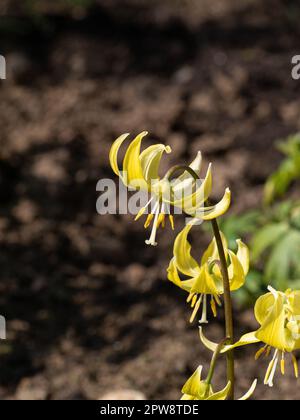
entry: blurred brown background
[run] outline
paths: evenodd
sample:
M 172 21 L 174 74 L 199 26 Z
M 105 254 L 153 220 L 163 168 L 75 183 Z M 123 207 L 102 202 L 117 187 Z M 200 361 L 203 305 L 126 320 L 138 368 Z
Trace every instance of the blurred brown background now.
M 200 363 L 207 364 L 210 355 L 198 341 L 197 325 L 188 325 L 189 311 L 183 294 L 167 282 L 165 270 L 172 255 L 173 231 L 160 232 L 160 243 L 156 249 L 145 247 L 144 242 L 147 235 L 140 222 L 134 223 L 131 216 L 99 216 L 96 212 L 96 184 L 99 179 L 113 176 L 108 164 L 108 154 L 111 143 L 120 133 L 149 130 L 149 140 L 166 142 L 174 150 L 167 165 L 191 160 L 199 148 L 214 166 L 214 199 L 219 199 L 227 185 L 233 192 L 232 212 L 250 208 L 260 200 L 263 182 L 280 158 L 272 146 L 277 139 L 300 129 L 300 83 L 291 79 L 291 56 L 300 54 L 299 35 L 300 6 L 298 1 L 261 0 L 136 0 L 26 1 L 2 0 L 0 7 L 0 53 L 7 58 L 7 79 L 0 84 L 0 193 L 1 197 L 0 216 L 0 310 L 7 319 L 8 340 L 0 342 L 0 397 L 17 399 L 96 399 L 116 390 L 133 390 L 141 392 L 148 398 L 179 398 L 182 384 Z M 237 364 L 239 373 L 238 394 L 248 389 L 254 377 L 262 378 L 267 365 L 265 361 L 253 362 L 254 346 L 239 353 Z M 290 371 L 285 378 L 279 378 L 273 391 L 259 385 L 256 398 L 299 398 L 298 388 Z M 251 312 L 237 309 L 236 336 L 257 327 Z M 222 322 L 212 321 L 209 337 L 222 338 Z M 217 372 L 217 388 L 224 386 L 222 362 Z M 207 243 L 208 237 L 200 230 L 196 242 L 203 248 Z

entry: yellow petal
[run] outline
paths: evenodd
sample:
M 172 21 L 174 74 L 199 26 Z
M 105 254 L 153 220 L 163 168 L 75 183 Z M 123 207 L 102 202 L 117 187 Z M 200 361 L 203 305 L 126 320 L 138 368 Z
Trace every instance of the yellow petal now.
M 231 388 L 231 382 L 229 381 L 225 388 L 223 390 L 216 393 L 215 393 L 206 399 L 209 400 L 219 400 L 219 401 L 223 400 L 223 402 L 227 398 Z
M 212 187 L 212 179 L 211 166 L 210 164 L 207 171 L 206 176 L 204 180 L 194 193 L 187 195 L 185 194 L 178 199 L 175 198 L 169 202 L 174 206 L 178 207 L 184 210 L 188 214 L 192 214 L 195 212 L 194 209 L 199 207 L 204 204 L 204 203 L 208 198 L 211 193 Z M 185 190 L 182 191 L 185 192 Z
M 205 220 L 211 220 L 221 216 L 222 215 L 227 212 L 231 202 L 231 193 L 230 189 L 227 188 L 223 197 L 221 201 L 217 204 L 209 209 L 205 209 L 204 212 L 202 219 Z M 201 215 L 201 210 L 200 213 Z
M 202 155 L 200 151 L 198 151 L 198 152 L 195 159 L 190 163 L 189 167 L 199 176 L 200 174 L 202 162 Z M 187 176 L 188 174 L 188 172 L 184 172 L 186 173 L 183 175 Z
M 181 400 L 195 400 L 195 397 L 194 397 L 190 395 L 184 394 L 181 398 Z
M 129 133 L 127 133 L 122 135 L 114 141 L 110 150 L 109 157 L 111 167 L 115 174 L 118 176 L 120 175 L 120 171 L 118 165 L 118 153 L 120 148 L 122 144 L 129 135 Z
M 176 261 L 174 257 L 170 262 L 167 270 L 168 276 L 168 280 L 169 280 L 177 286 L 186 291 L 190 293 L 192 286 L 194 282 L 194 279 L 186 280 L 182 281 L 179 276 L 178 271 L 176 265 Z
M 219 259 L 219 255 L 217 246 L 215 238 L 214 238 L 203 255 L 201 261 L 201 265 L 203 265 L 209 261 L 210 260 L 217 260 Z M 228 245 L 227 240 L 224 234 L 221 231 L 221 236 L 226 258 L 227 258 L 228 249 Z
M 256 333 L 256 331 L 245 334 L 240 339 L 240 340 L 232 345 L 226 345 L 222 351 L 222 353 L 224 353 L 233 349 L 247 345 L 259 343 L 261 340 L 257 338 Z
M 292 291 L 290 290 L 285 292 L 288 298 L 289 304 L 291 308 L 292 312 L 294 316 L 299 316 L 300 314 L 300 291 Z
M 184 173 L 174 180 L 172 182 L 172 187 L 174 195 L 177 198 L 184 197 L 185 192 L 189 193 L 193 191 L 192 189 L 196 182 L 195 178 L 187 171 L 184 172 Z M 197 175 L 199 178 L 200 174 L 201 167 L 202 161 L 202 156 L 201 152 L 198 152 L 196 157 L 189 166 Z
M 240 401 L 244 400 L 248 400 L 253 394 L 256 388 L 257 384 L 257 378 L 252 384 L 249 390 L 248 391 L 243 397 L 239 398 Z
M 274 305 L 275 301 L 274 295 L 272 293 L 268 293 L 259 297 L 257 300 L 254 309 L 255 318 L 261 326 L 269 314 L 273 305 Z
M 202 183 L 196 190 L 194 193 L 189 196 L 183 198 L 183 207 L 184 211 L 188 214 L 191 214 L 191 209 L 194 209 L 202 206 L 209 197 L 211 193 L 212 189 L 212 167 L 210 163 L 205 178 Z
M 199 266 L 195 260 L 191 255 L 191 246 L 187 239 L 187 237 L 193 225 L 194 224 L 187 224 L 183 229 L 178 235 L 175 240 L 173 252 L 176 259 L 176 264 L 180 272 L 188 276 L 194 277 L 198 275 L 200 270 Z
M 190 167 L 199 177 L 201 168 L 202 162 L 202 155 L 200 151 L 197 154 L 196 158 L 190 163 L 189 167 Z M 195 180 L 193 176 L 187 171 L 186 170 L 183 174 L 178 177 L 175 181 L 176 189 L 178 186 L 178 190 L 180 188 L 180 184 L 186 180 L 193 181 Z
M 218 280 L 211 275 L 210 274 L 208 270 L 208 265 L 206 264 L 200 268 L 200 271 L 197 277 L 195 277 L 195 280 L 191 290 L 192 293 L 208 294 L 217 295 L 221 293 L 222 291 L 221 286 L 222 288 L 222 281 L 220 280 L 219 284 L 215 281 Z
M 256 332 L 251 332 L 241 337 L 239 341 L 232 345 L 225 345 L 223 349 L 222 348 L 221 353 L 225 353 L 235 348 L 243 346 L 260 342 L 260 341 L 256 336 Z M 199 330 L 200 335 L 200 339 L 204 346 L 213 352 L 217 349 L 218 344 L 211 341 L 207 339 L 204 335 L 202 327 L 200 327 Z
M 243 267 L 240 261 L 236 255 L 230 250 L 228 250 L 229 257 L 231 262 L 230 266 L 228 267 L 228 271 L 230 282 L 230 290 L 233 291 L 237 290 L 243 286 L 245 282 L 245 275 Z
M 130 144 L 126 152 L 123 163 L 123 170 L 126 174 L 127 178 L 127 185 L 131 186 L 135 188 L 140 188 L 145 189 L 147 188 L 147 184 L 144 178 L 143 171 L 140 160 L 140 154 L 141 142 L 144 137 L 149 133 L 143 132 L 137 136 Z
M 245 276 L 248 274 L 249 270 L 249 262 L 250 260 L 249 249 L 246 244 L 245 244 L 240 240 L 238 240 L 236 241 L 238 246 L 237 257 L 239 260 L 243 268 Z
M 215 352 L 218 346 L 218 344 L 213 342 L 209 340 L 204 336 L 203 329 L 202 327 L 199 327 L 199 333 L 201 342 L 205 345 L 204 346 L 213 352 Z
M 255 314 L 260 323 L 262 323 L 261 327 L 256 334 L 257 338 L 266 344 L 280 350 L 289 352 L 293 350 L 294 345 L 294 341 L 291 336 L 288 336 L 285 327 L 285 323 L 286 319 L 284 305 L 284 295 L 272 289 L 273 302 L 269 306 L 270 300 L 269 294 L 260 298 L 255 305 Z
M 182 389 L 182 393 L 185 394 L 192 396 L 197 396 L 201 387 L 201 377 L 203 368 L 204 367 L 200 365 L 193 374 L 187 381 L 184 385 Z
M 293 350 L 299 350 L 300 348 L 300 335 L 299 337 L 300 329 L 300 291 L 295 291 L 288 290 L 286 293 L 288 299 L 289 305 L 289 307 L 292 313 L 295 320 L 294 323 L 295 324 L 291 330 L 295 330 L 295 334 L 299 334 L 298 335 L 299 339 L 295 340 L 293 348 Z M 288 324 L 290 327 L 291 321 Z M 294 335 L 295 339 L 298 336 Z
M 184 395 L 182 399 L 189 400 L 205 400 L 212 395 L 213 395 L 213 391 L 211 385 L 206 383 L 206 382 L 201 380 L 202 366 L 199 366 L 197 369 L 184 385 L 182 389 L 182 392 Z
M 171 148 L 162 144 L 156 144 L 149 147 L 143 151 L 140 155 L 140 159 L 141 165 L 143 172 L 144 177 L 148 184 L 150 184 L 151 180 L 155 180 L 159 179 L 159 167 L 162 156 L 164 152 L 171 153 Z

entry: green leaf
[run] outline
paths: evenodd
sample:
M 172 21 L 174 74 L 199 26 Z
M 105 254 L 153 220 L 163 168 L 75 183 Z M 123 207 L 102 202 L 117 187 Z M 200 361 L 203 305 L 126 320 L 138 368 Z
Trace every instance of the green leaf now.
M 281 238 L 288 232 L 289 228 L 288 224 L 284 222 L 280 223 L 270 224 L 262 228 L 253 238 L 251 246 L 252 250 L 252 255 L 253 261 L 257 261 L 257 260 L 265 250 L 267 250 L 273 244 Z
M 291 183 L 299 177 L 299 168 L 294 160 L 286 159 L 281 165 L 277 171 L 270 176 L 266 183 L 264 193 L 264 200 L 266 204 L 270 204 L 275 198 L 284 195 L 287 191 Z
M 284 195 L 287 191 L 292 182 L 300 178 L 300 134 L 296 134 L 287 138 L 279 143 L 277 147 L 286 157 L 282 162 L 278 169 L 269 177 L 265 185 L 264 194 L 264 202 L 268 205 L 272 203 L 275 198 Z
M 230 248 L 235 251 L 237 248 L 236 239 L 241 238 L 246 235 L 253 233 L 257 229 L 258 225 L 258 219 L 260 215 L 260 211 L 250 211 L 242 215 L 234 215 L 222 218 L 220 221 L 220 227 L 222 231 L 226 237 L 228 241 Z
M 299 259 L 300 249 L 300 232 L 295 230 L 290 230 L 281 241 L 278 242 L 274 247 L 267 262 L 265 270 L 266 279 L 274 284 L 278 289 L 283 290 L 287 288 L 289 281 L 292 277 L 294 270 L 299 268 L 300 263 Z

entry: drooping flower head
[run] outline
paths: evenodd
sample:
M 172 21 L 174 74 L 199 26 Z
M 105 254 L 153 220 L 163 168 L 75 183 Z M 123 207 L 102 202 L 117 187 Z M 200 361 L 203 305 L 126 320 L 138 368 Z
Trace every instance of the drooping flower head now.
M 286 354 L 290 354 L 293 364 L 296 378 L 298 378 L 298 367 L 296 359 L 293 352 L 300 349 L 300 291 L 293 291 L 289 289 L 285 293 L 275 290 L 271 287 L 268 287 L 270 292 L 264 295 L 257 300 L 254 311 L 256 319 L 260 325 L 260 329 L 242 336 L 238 342 L 231 346 L 226 346 L 221 352 L 225 352 L 236 347 L 262 342 L 264 345 L 255 355 L 256 360 L 260 358 L 264 353 L 268 357 L 272 350 L 274 351 L 266 373 L 264 383 L 272 387 L 275 374 L 280 360 L 281 373 L 285 375 L 285 358 Z M 200 337 L 204 344 L 214 352 L 217 345 L 206 339 L 203 334 L 202 330 L 200 330 Z
M 153 222 L 152 232 L 150 238 L 146 243 L 152 245 L 156 245 L 156 232 L 159 225 L 164 226 L 166 213 L 168 214 L 172 228 L 174 229 L 174 222 L 173 217 L 170 213 L 170 205 L 182 210 L 188 215 L 206 220 L 211 220 L 225 213 L 230 205 L 231 195 L 229 188 L 226 190 L 223 198 L 219 203 L 214 206 L 205 207 L 205 203 L 211 194 L 212 186 L 212 180 L 211 165 L 209 165 L 205 178 L 202 182 L 197 181 L 188 171 L 184 171 L 177 179 L 171 181 L 168 177 L 168 172 L 164 178 L 160 178 L 159 173 L 160 162 L 164 153 L 171 154 L 171 148 L 162 144 L 155 144 L 141 151 L 141 144 L 143 139 L 148 133 L 142 131 L 129 145 L 127 149 L 123 160 L 122 169 L 119 168 L 118 161 L 118 153 L 121 146 L 130 134 L 125 134 L 119 137 L 113 144 L 110 151 L 110 163 L 113 170 L 117 176 L 119 176 L 124 184 L 131 189 L 147 191 L 151 196 L 146 206 L 141 209 L 136 216 L 136 220 L 144 214 L 147 209 L 151 207 L 151 211 L 145 223 L 146 228 Z M 199 177 L 201 168 L 202 158 L 201 154 L 199 151 L 196 157 L 189 167 Z
M 207 323 L 207 300 L 209 296 L 212 311 L 215 317 L 218 309 L 216 304 L 221 305 L 220 297 L 224 292 L 224 285 L 220 267 L 219 254 L 215 238 L 204 253 L 200 262 L 197 262 L 191 254 L 191 245 L 188 240 L 188 235 L 195 221 L 194 221 L 184 227 L 175 240 L 173 252 L 174 255 L 168 267 L 168 279 L 176 285 L 188 293 L 187 303 L 190 302 L 193 310 L 190 322 L 194 322 L 193 321 L 202 304 L 202 317 L 199 322 L 202 323 Z M 238 250 L 236 254 L 228 248 L 227 240 L 222 233 L 222 241 L 228 265 L 228 272 L 231 291 L 235 291 L 244 285 L 249 268 L 249 249 L 241 240 L 237 240 Z M 183 280 L 179 277 L 180 273 L 188 278 Z
M 212 386 L 205 380 L 201 379 L 203 367 L 200 365 L 190 378 L 186 382 L 182 389 L 183 396 L 182 396 L 181 400 L 226 400 L 230 392 L 231 387 L 231 383 L 229 381 L 224 389 L 218 392 L 214 392 Z M 257 384 L 257 380 L 255 380 L 247 393 L 242 397 L 238 400 L 246 400 L 250 398 L 254 392 Z

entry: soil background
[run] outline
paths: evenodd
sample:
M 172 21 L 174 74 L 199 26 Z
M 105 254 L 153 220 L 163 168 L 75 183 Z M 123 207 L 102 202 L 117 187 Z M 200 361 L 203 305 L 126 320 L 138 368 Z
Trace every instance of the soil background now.
M 155 249 L 144 246 L 147 233 L 140 222 L 134 223 L 132 216 L 110 215 L 101 216 L 96 213 L 97 180 L 113 176 L 107 160 L 112 141 L 123 132 L 138 133 L 146 129 L 150 132 L 149 141 L 160 141 L 170 145 L 174 151 L 164 162 L 163 167 L 192 160 L 198 149 L 204 153 L 206 166 L 212 160 L 214 173 L 214 200 L 218 200 L 228 185 L 233 193 L 232 214 L 253 207 L 260 201 L 265 178 L 278 164 L 280 156 L 274 149 L 275 141 L 300 130 L 300 83 L 291 79 L 291 57 L 300 53 L 299 34 L 300 5 L 298 1 L 262 0 L 151 0 L 98 0 L 85 7 L 62 1 L 25 2 L 2 0 L 0 8 L 0 48 L 7 61 L 7 79 L 0 84 L 0 268 L 0 310 L 7 320 L 7 340 L 0 343 L 0 398 L 5 399 L 97 399 L 118 390 L 135 390 L 143 393 L 147 399 L 179 399 L 181 386 L 200 363 L 206 365 L 211 355 L 200 345 L 196 324 L 188 325 L 190 312 L 183 294 L 166 280 L 166 268 L 172 255 L 172 242 L 176 234 L 168 229 L 159 233 L 159 246 Z M 255 346 L 241 351 L 237 355 L 238 396 L 248 389 L 254 378 L 263 378 L 268 361 L 254 362 Z M 284 378 L 279 377 L 273 391 L 259 384 L 254 399 L 300 399 L 299 387 L 290 369 Z M 236 337 L 257 327 L 251 310 L 243 310 L 236 306 Z M 219 320 L 212 321 L 208 334 L 212 339 L 222 339 L 222 312 Z M 225 363 L 220 363 L 216 375 L 216 389 L 223 387 Z M 203 250 L 210 238 L 200 230 L 193 240 Z M 183 226 L 183 218 L 176 221 L 176 232 Z

